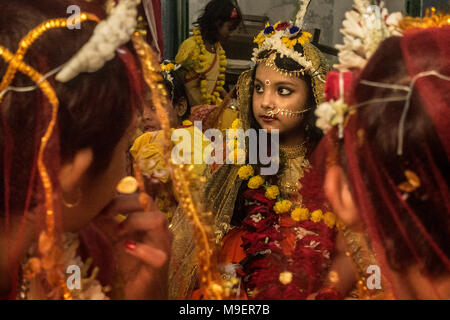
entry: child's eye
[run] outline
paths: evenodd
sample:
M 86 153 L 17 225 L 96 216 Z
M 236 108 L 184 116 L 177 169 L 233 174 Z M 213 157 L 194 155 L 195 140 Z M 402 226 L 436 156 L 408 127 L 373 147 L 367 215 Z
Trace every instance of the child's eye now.
M 289 89 L 285 88 L 280 88 L 279 87 L 278 92 L 281 96 L 287 96 L 291 94 L 293 92 Z
M 255 86 L 255 92 L 258 93 L 262 93 L 263 91 L 263 90 L 262 86 L 261 86 L 257 84 Z

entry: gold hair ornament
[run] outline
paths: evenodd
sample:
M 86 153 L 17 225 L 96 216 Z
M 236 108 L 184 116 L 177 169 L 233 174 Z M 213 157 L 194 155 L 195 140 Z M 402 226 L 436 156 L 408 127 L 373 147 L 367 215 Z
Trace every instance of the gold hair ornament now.
M 405 17 L 400 21 L 399 26 L 403 31 L 411 29 L 420 28 L 424 28 L 441 27 L 446 25 L 450 25 L 450 14 L 445 14 L 441 12 L 437 13 L 435 8 L 433 6 L 431 9 L 427 9 L 425 14 L 423 18 Z
M 256 64 L 262 64 L 283 75 L 289 77 L 297 77 L 304 76 L 305 72 L 305 69 L 303 68 L 299 70 L 297 70 L 289 71 L 278 67 L 275 62 L 277 52 L 275 51 L 271 53 L 269 57 L 255 60 Z

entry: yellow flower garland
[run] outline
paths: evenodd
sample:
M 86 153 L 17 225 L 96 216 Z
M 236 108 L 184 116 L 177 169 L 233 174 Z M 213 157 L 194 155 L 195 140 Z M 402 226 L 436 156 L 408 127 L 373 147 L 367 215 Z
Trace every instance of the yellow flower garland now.
M 167 64 L 164 63 L 159 66 L 161 66 L 161 70 L 167 72 L 173 71 L 175 68 L 175 64 L 171 63 L 167 63 Z
M 280 194 L 279 188 L 276 186 L 271 186 L 266 189 L 266 191 L 265 195 L 268 199 L 272 200 L 275 200 Z
M 240 168 L 238 172 L 239 178 L 243 180 L 247 180 L 254 175 L 254 170 L 252 166 L 250 165 L 245 165 Z
M 200 80 L 200 90 L 203 99 L 203 103 L 208 104 L 212 104 L 219 105 L 223 102 L 219 94 L 224 91 L 225 79 L 225 75 L 227 63 L 225 52 L 218 41 L 215 45 L 219 54 L 219 74 L 216 87 L 212 94 L 207 94 L 207 80 Z M 195 41 L 200 48 L 200 53 L 199 58 L 201 69 L 203 71 L 207 70 L 209 66 L 206 63 L 206 57 L 207 51 L 205 46 L 203 40 L 201 33 L 199 29 L 194 29 L 193 32 Z
M 292 206 L 292 202 L 288 200 L 282 200 L 276 202 L 273 208 L 275 212 L 275 213 L 280 214 L 289 212 Z
M 315 222 L 322 222 L 330 228 L 336 227 L 336 216 L 331 212 L 327 212 L 324 214 L 321 209 L 310 212 L 308 208 L 293 208 L 293 202 L 281 198 L 278 186 L 267 183 L 264 178 L 259 175 L 254 176 L 254 171 L 252 165 L 242 165 L 238 172 L 239 178 L 243 180 L 249 180 L 247 185 L 251 189 L 258 189 L 263 186 L 266 190 L 265 195 L 267 199 L 272 200 L 278 199 L 272 207 L 276 214 L 290 213 L 290 215 L 293 220 L 298 222 L 308 220 Z
M 251 178 L 250 179 L 248 183 L 248 187 L 251 189 L 258 189 L 263 185 L 265 181 L 262 177 L 258 175 Z
M 322 210 L 316 210 L 311 213 L 311 221 L 316 222 L 320 222 L 323 218 L 323 214 Z
M 337 221 L 334 213 L 330 212 L 323 213 L 322 210 L 316 210 L 312 212 L 307 208 L 293 208 L 293 203 L 288 200 L 282 199 L 280 195 L 280 191 L 278 186 L 269 184 L 261 175 L 255 175 L 254 168 L 249 164 L 245 165 L 241 165 L 238 171 L 238 175 L 241 180 L 249 180 L 247 183 L 248 188 L 253 189 L 258 189 L 263 186 L 266 190 L 265 197 L 270 200 L 276 200 L 273 210 L 278 214 L 282 214 L 290 212 L 290 215 L 293 220 L 297 222 L 308 220 L 315 222 L 321 222 L 321 221 L 331 229 L 336 225 Z M 231 128 L 232 130 L 236 130 L 240 128 L 240 119 L 238 118 L 233 121 Z M 236 156 L 237 151 L 244 151 L 241 149 L 235 149 L 235 152 L 230 154 Z M 232 141 L 234 147 L 238 141 Z
M 299 222 L 300 221 L 308 220 L 310 217 L 310 213 L 308 209 L 306 208 L 295 208 L 291 213 L 291 218 L 295 221 Z

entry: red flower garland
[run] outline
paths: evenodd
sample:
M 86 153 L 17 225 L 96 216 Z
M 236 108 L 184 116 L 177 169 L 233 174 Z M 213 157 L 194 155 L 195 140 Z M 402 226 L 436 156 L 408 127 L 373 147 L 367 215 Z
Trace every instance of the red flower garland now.
M 243 194 L 246 204 L 246 217 L 243 221 L 242 228 L 246 231 L 242 236 L 243 242 L 242 246 L 248 256 L 240 262 L 242 268 L 237 272 L 243 279 L 244 286 L 250 299 L 265 299 L 300 300 L 305 299 L 320 288 L 322 276 L 329 266 L 330 256 L 334 248 L 334 242 L 335 232 L 322 222 L 315 222 L 308 220 L 295 223 L 294 228 L 301 228 L 307 231 L 306 235 L 297 238 L 291 256 L 286 256 L 283 252 L 280 243 L 284 238 L 280 230 L 280 220 L 283 215 L 276 214 L 273 210 L 274 200 L 270 200 L 265 197 L 265 188 L 260 188 L 256 190 L 248 189 Z M 292 273 L 292 279 L 282 282 L 280 280 L 280 274 L 286 271 Z

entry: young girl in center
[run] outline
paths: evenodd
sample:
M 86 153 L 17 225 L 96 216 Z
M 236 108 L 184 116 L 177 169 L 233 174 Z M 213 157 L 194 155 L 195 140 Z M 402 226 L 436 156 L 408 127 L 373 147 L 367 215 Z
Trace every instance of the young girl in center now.
M 273 176 L 260 176 L 261 164 L 244 165 L 232 164 L 221 165 L 207 182 L 206 197 L 209 207 L 215 218 L 215 234 L 220 253 L 220 266 L 227 281 L 227 292 L 231 298 L 266 299 L 305 299 L 311 294 L 319 290 L 334 247 L 334 214 L 328 211 L 320 186 L 315 186 L 314 169 L 309 166 L 308 158 L 322 136 L 314 124 L 314 109 L 322 100 L 323 83 L 329 68 L 321 53 L 309 42 L 310 34 L 289 23 L 278 23 L 268 26 L 254 39 L 258 46 L 253 55 L 255 67 L 241 75 L 236 90 L 240 113 L 240 128 L 245 129 L 263 129 L 270 134 L 279 129 L 279 144 L 274 147 L 279 149 L 280 170 Z M 183 219 L 174 219 L 173 230 L 175 235 L 172 262 L 171 281 L 176 280 L 179 297 L 188 296 L 196 286 L 195 267 L 195 247 L 190 245 L 186 235 L 180 237 Z M 201 298 L 203 293 L 195 290 L 194 297 Z M 307 181 L 301 180 L 307 172 L 309 176 Z

